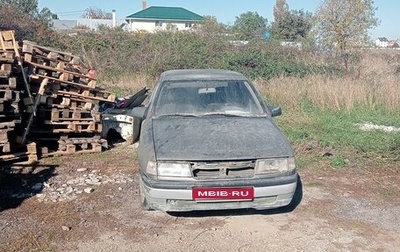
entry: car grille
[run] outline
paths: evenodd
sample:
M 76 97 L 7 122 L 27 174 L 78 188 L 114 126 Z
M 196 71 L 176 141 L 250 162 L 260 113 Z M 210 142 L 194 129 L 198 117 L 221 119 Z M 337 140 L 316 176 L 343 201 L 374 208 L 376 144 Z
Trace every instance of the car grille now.
M 194 178 L 200 179 L 217 178 L 244 178 L 253 177 L 254 175 L 255 163 L 255 159 L 250 161 L 245 161 L 223 162 L 196 162 L 191 164 L 192 171 Z

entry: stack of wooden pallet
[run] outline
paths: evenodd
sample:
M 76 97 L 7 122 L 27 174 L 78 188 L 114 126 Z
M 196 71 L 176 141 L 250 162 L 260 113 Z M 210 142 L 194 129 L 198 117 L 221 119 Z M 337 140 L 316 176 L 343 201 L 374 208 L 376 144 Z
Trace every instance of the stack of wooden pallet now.
M 27 70 L 31 91 L 35 98 L 33 109 L 34 115 L 30 114 L 25 120 L 29 126 L 29 132 L 26 138 L 38 144 L 41 156 L 58 155 L 88 152 L 100 152 L 103 147 L 107 147 L 107 141 L 101 138 L 102 125 L 100 112 L 98 110 L 98 103 L 102 101 L 107 102 L 113 102 L 116 95 L 96 87 L 96 77 L 94 71 L 84 67 L 79 58 L 69 53 L 61 52 L 51 48 L 41 46 L 29 41 L 23 41 L 22 53 Z
M 18 47 L 15 40 L 13 31 L 0 31 L 0 163 L 5 163 L 24 162 L 31 163 L 37 160 L 36 149 L 35 143 L 21 144 L 17 142 L 17 134 L 15 128 L 21 124 L 21 113 L 20 106 L 21 96 L 27 93 L 18 85 L 17 76 L 18 68 L 19 66 L 16 60 L 19 56 Z
M 114 102 L 115 95 L 100 88 L 96 87 L 96 78 L 94 70 L 86 67 L 77 56 L 51 48 L 41 46 L 29 41 L 24 41 L 19 44 L 15 41 L 14 31 L 0 31 L 0 165 L 7 162 L 36 161 L 38 156 L 40 157 L 78 153 L 101 152 L 103 148 L 107 147 L 107 141 L 101 138 L 102 126 L 101 115 L 98 110 L 100 102 Z

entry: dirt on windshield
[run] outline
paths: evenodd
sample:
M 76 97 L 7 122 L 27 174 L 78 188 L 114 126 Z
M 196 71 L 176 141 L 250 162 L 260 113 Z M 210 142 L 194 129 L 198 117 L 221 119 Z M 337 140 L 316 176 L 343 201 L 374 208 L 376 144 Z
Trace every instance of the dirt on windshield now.
M 156 211 L 145 211 L 140 208 L 138 193 L 138 171 L 135 145 L 120 144 L 112 149 L 98 154 L 68 156 L 44 159 L 36 166 L 6 167 L 0 178 L 0 251 L 184 251 L 398 251 L 400 227 L 400 169 L 398 163 L 360 157 L 358 163 L 350 164 L 345 168 L 335 169 L 328 166 L 329 158 L 322 149 L 294 147 L 304 155 L 321 152 L 320 159 L 299 169 L 301 182 L 296 197 L 297 205 L 291 208 L 263 211 L 248 210 L 196 212 L 173 214 Z

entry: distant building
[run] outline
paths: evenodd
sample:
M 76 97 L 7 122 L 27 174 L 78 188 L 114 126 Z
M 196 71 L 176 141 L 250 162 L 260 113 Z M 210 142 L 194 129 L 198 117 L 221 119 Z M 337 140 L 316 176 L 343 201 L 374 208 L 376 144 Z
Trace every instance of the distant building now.
M 302 43 L 298 42 L 282 41 L 281 40 L 280 45 L 284 47 L 288 47 L 292 48 L 301 49 L 302 47 Z
M 109 28 L 116 27 L 120 27 L 125 28 L 126 24 L 125 20 L 117 20 L 116 18 L 115 11 L 113 11 L 112 15 L 112 19 L 101 19 L 83 18 L 75 20 L 62 20 L 56 19 L 52 20 L 52 28 L 57 31 L 61 31 L 68 32 L 73 31 L 79 29 L 87 29 L 96 31 L 102 26 L 111 27 Z
M 71 30 L 77 27 L 77 20 L 63 20 L 55 19 L 51 21 L 52 25 L 52 28 L 57 31 L 62 31 Z
M 377 38 L 375 42 L 375 44 L 377 47 L 381 47 L 385 48 L 388 47 L 389 40 L 385 37 L 379 37 L 381 38 Z
M 147 9 L 145 3 L 142 10 L 126 17 L 127 26 L 129 31 L 141 31 L 154 32 L 160 30 L 176 29 L 177 30 L 188 30 L 201 21 L 204 20 L 204 17 L 183 8 L 179 7 L 169 7 L 153 6 L 148 8 Z
M 387 47 L 390 48 L 396 48 L 394 49 L 400 48 L 400 47 L 398 42 L 394 40 L 390 40 L 392 41 L 389 41 Z
M 115 11 L 113 11 L 113 19 L 101 19 L 83 18 L 75 20 L 57 20 L 59 19 L 52 20 L 52 26 L 54 30 L 73 33 L 77 30 L 87 29 L 97 31 L 101 26 L 112 27 L 120 27 L 128 31 L 141 31 L 154 32 L 160 30 L 168 30 L 172 29 L 177 30 L 189 30 L 194 26 L 204 19 L 204 17 L 180 7 L 166 7 L 154 6 L 147 8 L 144 0 L 142 10 L 128 16 L 123 20 L 117 20 L 116 18 Z
M 380 37 L 382 38 L 378 38 L 375 42 L 376 47 L 382 48 L 386 48 L 399 49 L 400 47 L 399 42 L 395 40 L 389 40 L 385 37 Z

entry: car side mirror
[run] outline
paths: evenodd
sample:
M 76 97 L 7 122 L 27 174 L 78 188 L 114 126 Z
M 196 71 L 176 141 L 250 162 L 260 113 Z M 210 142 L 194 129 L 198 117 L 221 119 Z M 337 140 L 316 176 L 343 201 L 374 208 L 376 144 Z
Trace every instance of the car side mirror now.
M 131 116 L 143 119 L 145 115 L 146 110 L 147 108 L 142 106 L 140 107 L 134 107 L 130 112 L 130 114 Z
M 274 117 L 282 115 L 282 110 L 280 106 L 273 105 L 269 105 L 268 108 L 269 108 L 271 112 L 271 116 Z

